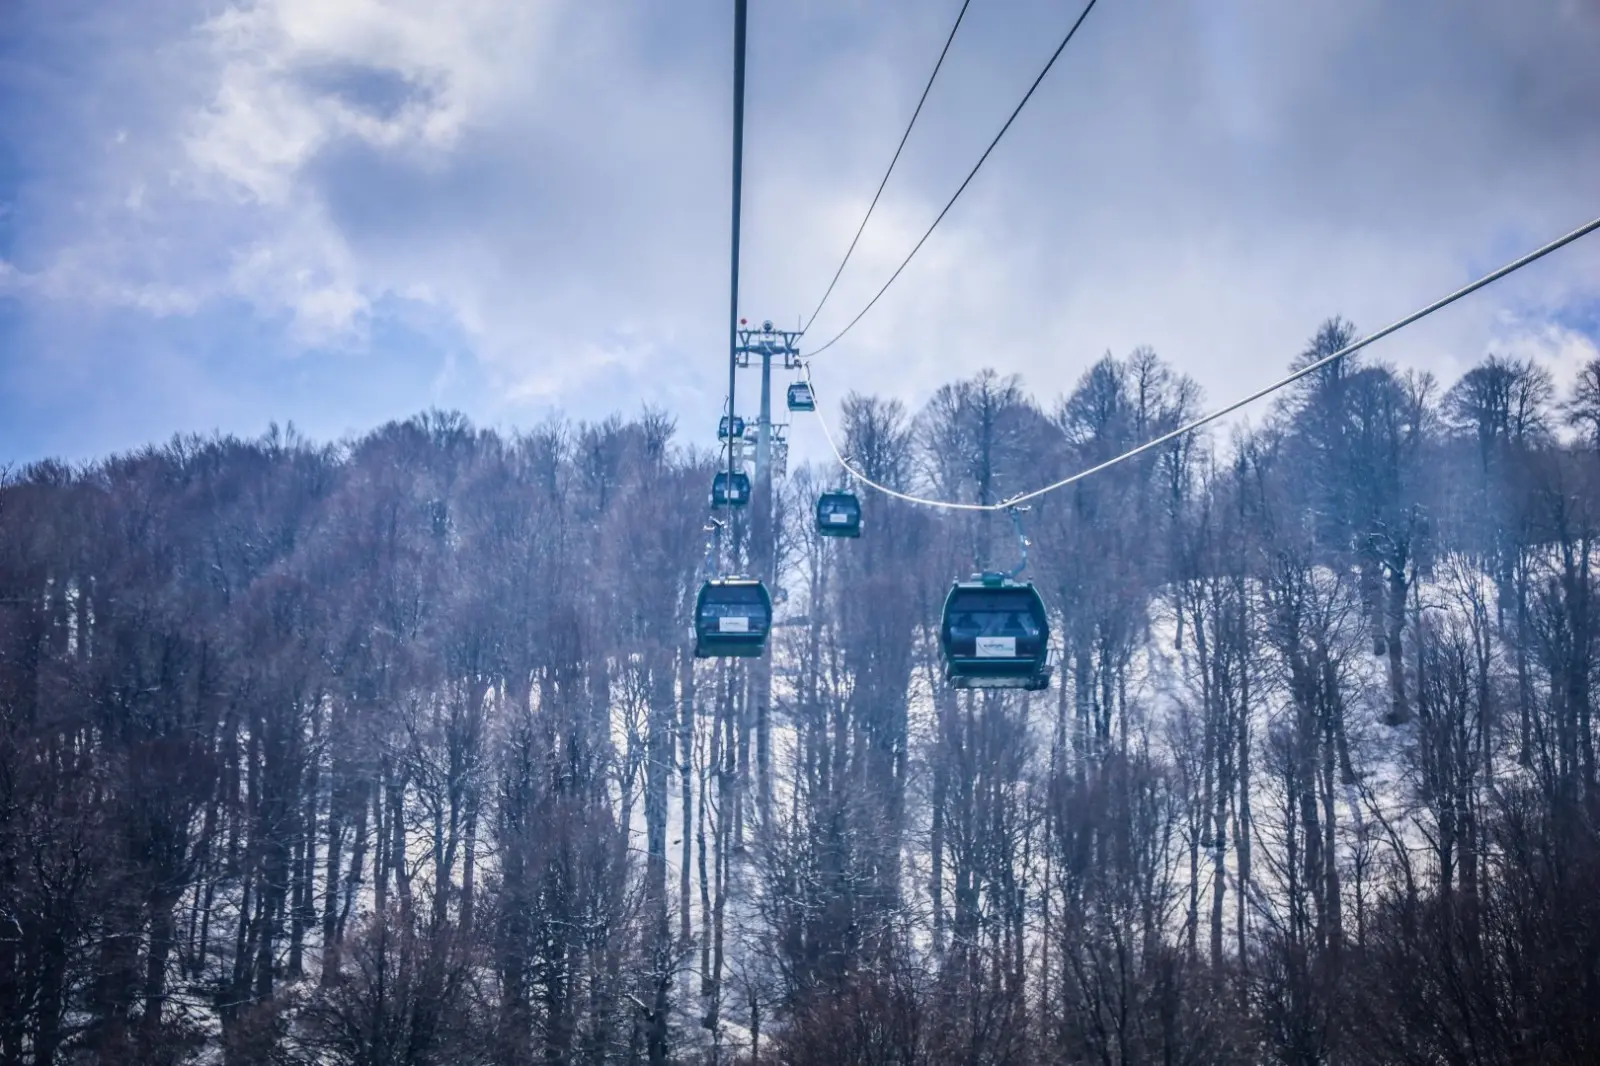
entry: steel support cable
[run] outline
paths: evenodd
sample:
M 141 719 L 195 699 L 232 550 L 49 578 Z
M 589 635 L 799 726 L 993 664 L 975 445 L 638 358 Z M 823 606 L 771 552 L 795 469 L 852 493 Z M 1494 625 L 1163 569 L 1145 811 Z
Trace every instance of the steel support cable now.
M 1089 1 L 1022 98 L 966 177 L 929 227 L 889 278 L 862 310 L 828 341 L 807 354 L 804 358 L 811 358 L 830 348 L 847 334 L 872 308 L 901 274 L 963 193 L 1024 108 L 1094 7 L 1098 0 Z
M 1257 391 L 1103 462 L 1038 489 L 1023 493 L 996 504 L 978 504 L 932 499 L 902 492 L 868 478 L 848 462 L 840 450 L 818 404 L 817 417 L 831 451 L 840 464 L 856 481 L 886 495 L 912 503 L 952 510 L 975 511 L 999 511 L 1040 497 L 1113 467 L 1201 428 L 1300 379 L 1337 360 L 1368 346 L 1497 281 L 1600 228 L 1600 216 L 1589 222 L 1381 329 L 1346 346 Z M 806 380 L 816 396 L 809 360 L 802 365 Z
M 734 504 L 735 482 L 735 440 L 731 431 L 736 413 L 735 403 L 738 338 L 738 304 L 740 261 L 740 218 L 742 183 L 742 161 L 747 20 L 747 0 L 734 0 L 734 58 L 732 158 L 731 268 L 730 273 L 729 366 L 728 413 L 730 433 L 727 445 L 727 484 L 725 493 L 729 535 L 733 541 L 734 563 L 737 566 Z
M 852 255 L 899 159 L 967 11 L 971 0 L 964 0 L 905 130 L 864 216 L 843 258 L 818 304 L 806 321 L 801 332 L 808 330 L 828 300 Z

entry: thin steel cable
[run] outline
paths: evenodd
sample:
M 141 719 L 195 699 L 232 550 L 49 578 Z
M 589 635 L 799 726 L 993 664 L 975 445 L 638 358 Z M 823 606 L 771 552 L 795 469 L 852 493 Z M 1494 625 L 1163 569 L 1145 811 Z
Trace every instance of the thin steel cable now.
M 1103 471 L 1201 428 L 1251 403 L 1283 388 L 1344 356 L 1351 354 L 1406 327 L 1464 297 L 1514 272 L 1600 228 L 1600 216 L 1591 221 L 1373 333 L 1352 343 L 1249 395 L 1103 462 L 1045 486 L 995 504 L 977 504 L 934 499 L 901 492 L 872 480 L 850 465 L 837 446 L 818 403 L 816 414 L 828 444 L 836 459 L 855 480 L 886 495 L 912 503 L 952 510 L 975 511 L 999 511 L 1037 498 Z M 811 376 L 810 362 L 802 363 L 805 378 L 816 397 L 816 388 Z
M 1086 5 L 1019 103 L 958 188 L 923 235 L 890 277 L 866 305 L 847 325 L 828 341 L 807 354 L 805 358 L 814 357 L 832 346 L 845 336 L 873 307 L 900 275 L 960 197 L 1021 112 L 1099 0 L 1089 0 Z
M 906 128 L 895 151 L 890 163 L 844 256 L 818 304 L 806 321 L 801 332 L 808 330 L 828 300 L 852 255 L 895 167 L 945 59 L 972 0 L 964 0 Z
M 733 91 L 730 319 L 728 414 L 731 431 L 736 413 L 735 403 L 738 338 L 738 304 L 740 261 L 740 228 L 747 22 L 747 0 L 734 0 L 734 78 Z M 726 506 L 733 564 L 737 565 L 738 540 L 733 495 L 735 488 L 735 442 L 730 431 L 727 447 L 727 467 Z

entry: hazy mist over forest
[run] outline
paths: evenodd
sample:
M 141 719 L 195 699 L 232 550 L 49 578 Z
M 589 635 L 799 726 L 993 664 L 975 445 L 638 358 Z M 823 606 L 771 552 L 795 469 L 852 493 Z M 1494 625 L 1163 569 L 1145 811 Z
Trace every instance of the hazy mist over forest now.
M 332 447 L 279 430 L 259 439 L 178 439 L 76 470 L 45 462 L 13 474 L 0 491 L 0 867 L 6 879 L 0 1053 L 9 1062 L 174 1061 L 395 1063 L 648 1062 L 1433 1062 L 1583 1062 L 1600 1041 L 1588 992 L 1600 943 L 1595 726 L 1597 592 L 1591 561 L 1600 522 L 1600 362 L 1563 395 L 1540 366 L 1491 357 L 1450 385 L 1357 356 L 1306 377 L 1252 433 L 1184 439 L 1035 503 L 1030 570 L 1055 619 L 1059 678 L 1047 693 L 958 692 L 941 683 L 934 631 L 942 593 L 978 551 L 1011 557 L 1010 527 L 867 495 L 860 541 L 819 538 L 809 508 L 828 472 L 800 467 L 776 485 L 779 607 L 767 701 L 746 662 L 693 659 L 689 615 L 704 566 L 706 489 L 716 456 L 682 441 L 667 414 L 541 426 L 510 439 L 433 412 Z M 875 480 L 967 500 L 1086 465 L 1181 421 L 1203 400 L 1194 383 L 1147 349 L 1097 363 L 1053 406 L 993 372 L 949 384 L 921 411 L 862 395 L 844 402 L 847 449 Z M 1353 327 L 1330 320 L 1307 352 L 1337 351 Z

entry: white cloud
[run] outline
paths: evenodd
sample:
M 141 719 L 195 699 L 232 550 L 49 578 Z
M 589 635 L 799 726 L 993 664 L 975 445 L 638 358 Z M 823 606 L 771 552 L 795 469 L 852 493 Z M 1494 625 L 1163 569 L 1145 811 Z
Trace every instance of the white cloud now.
M 200 25 L 195 34 L 215 70 L 210 98 L 190 109 L 182 138 L 187 180 L 196 195 L 238 202 L 238 210 L 254 215 L 252 240 L 232 249 L 231 290 L 269 312 L 288 311 L 298 340 L 313 347 L 358 342 L 374 301 L 391 292 L 429 292 L 431 277 L 398 277 L 353 248 L 320 196 L 312 169 L 322 154 L 352 143 L 379 152 L 389 166 L 424 169 L 446 165 L 468 125 L 493 121 L 492 111 L 527 81 L 526 64 L 538 62 L 540 25 L 551 5 L 474 2 L 442 5 L 416 0 L 345 0 L 259 0 L 249 6 L 229 8 Z
M 185 147 L 202 173 L 215 173 L 263 203 L 280 206 L 296 191 L 302 168 L 327 144 L 347 137 L 402 154 L 448 152 L 467 122 L 491 104 L 507 75 L 508 44 L 532 44 L 528 19 L 540 6 L 475 3 L 444 5 L 422 2 L 363 0 L 328 3 L 317 0 L 261 0 L 246 8 L 232 7 L 203 24 L 199 31 L 219 69 L 214 97 L 197 116 Z M 397 96 L 375 108 L 339 90 L 362 78 L 379 80 L 380 91 Z
M 1558 388 L 1564 392 L 1571 388 L 1583 367 L 1600 358 L 1600 344 L 1597 339 L 1560 325 L 1505 316 L 1507 320 L 1492 334 L 1488 347 L 1498 354 L 1515 359 L 1530 359 L 1541 364 L 1550 370 Z

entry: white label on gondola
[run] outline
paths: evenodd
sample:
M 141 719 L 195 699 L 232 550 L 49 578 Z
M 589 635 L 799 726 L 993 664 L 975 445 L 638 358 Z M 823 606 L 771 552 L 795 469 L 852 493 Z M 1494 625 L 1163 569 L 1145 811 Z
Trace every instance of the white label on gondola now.
M 990 657 L 1001 657 L 1014 658 L 1016 654 L 1016 637 L 1010 637 L 976 636 L 975 652 L 976 656 L 981 658 Z
M 719 632 L 732 633 L 745 633 L 749 631 L 749 619 L 745 616 L 723 616 L 719 618 L 718 623 Z
M 828 517 L 828 521 L 832 524 L 848 524 L 850 520 L 849 514 L 841 512 L 831 512 Z

